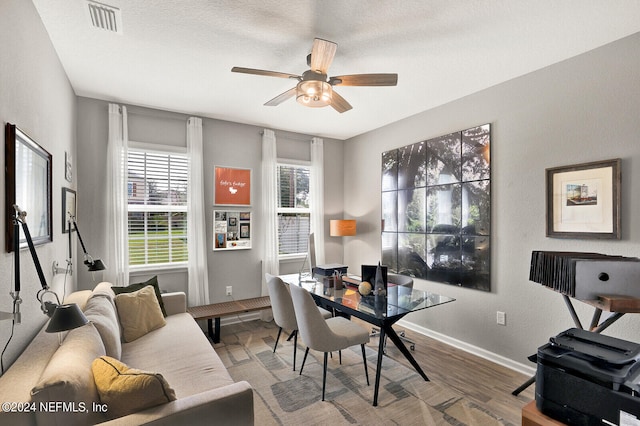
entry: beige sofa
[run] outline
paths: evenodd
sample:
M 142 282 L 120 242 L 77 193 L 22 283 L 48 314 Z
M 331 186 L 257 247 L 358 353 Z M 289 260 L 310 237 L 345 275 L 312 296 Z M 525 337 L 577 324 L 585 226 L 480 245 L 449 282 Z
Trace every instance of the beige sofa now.
M 166 324 L 129 343 L 121 343 L 122 328 L 119 323 L 114 294 L 109 283 L 101 283 L 92 291 L 80 291 L 72 294 L 64 301 L 77 303 L 82 307 L 91 323 L 66 333 L 61 346 L 58 334 L 45 333 L 43 328 L 16 361 L 0 379 L 0 401 L 15 403 L 11 406 L 3 405 L 0 414 L 0 424 L 23 425 L 78 425 L 102 423 L 117 425 L 166 424 L 209 424 L 250 425 L 254 424 L 253 393 L 251 386 L 246 381 L 234 382 L 213 348 L 190 314 L 186 313 L 186 298 L 184 293 L 170 293 L 161 295 L 167 315 Z M 160 374 L 175 392 L 176 400 L 116 418 L 113 410 L 100 401 L 91 367 L 92 360 L 105 355 L 118 359 L 129 367 Z

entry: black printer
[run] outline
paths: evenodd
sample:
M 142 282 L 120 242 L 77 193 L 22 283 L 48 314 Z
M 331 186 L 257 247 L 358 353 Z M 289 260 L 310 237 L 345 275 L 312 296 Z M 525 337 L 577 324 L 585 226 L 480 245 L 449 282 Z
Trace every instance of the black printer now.
M 538 348 L 535 397 L 538 410 L 550 417 L 570 425 L 633 425 L 640 424 L 640 345 L 638 344 L 580 329 L 572 328 L 552 337 L 549 343 Z

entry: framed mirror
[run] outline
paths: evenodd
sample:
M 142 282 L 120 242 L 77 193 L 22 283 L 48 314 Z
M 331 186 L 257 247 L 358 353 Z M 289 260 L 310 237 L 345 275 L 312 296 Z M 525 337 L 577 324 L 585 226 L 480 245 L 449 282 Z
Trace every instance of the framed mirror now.
M 27 213 L 26 220 L 34 245 L 43 244 L 52 241 L 52 156 L 32 139 L 13 124 L 7 123 L 5 130 L 5 172 L 6 246 L 8 252 L 13 251 L 14 237 L 13 219 L 15 215 L 14 204 Z M 26 247 L 27 243 L 22 230 L 19 235 L 21 248 Z

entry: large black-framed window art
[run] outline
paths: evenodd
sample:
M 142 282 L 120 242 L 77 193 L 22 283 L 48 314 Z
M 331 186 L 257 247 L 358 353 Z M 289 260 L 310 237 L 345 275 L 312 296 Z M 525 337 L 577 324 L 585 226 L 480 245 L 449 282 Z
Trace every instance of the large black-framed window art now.
M 491 291 L 490 268 L 491 195 L 490 190 L 490 123 L 387 151 L 382 154 L 382 262 L 393 272 L 418 278 L 486 291 Z

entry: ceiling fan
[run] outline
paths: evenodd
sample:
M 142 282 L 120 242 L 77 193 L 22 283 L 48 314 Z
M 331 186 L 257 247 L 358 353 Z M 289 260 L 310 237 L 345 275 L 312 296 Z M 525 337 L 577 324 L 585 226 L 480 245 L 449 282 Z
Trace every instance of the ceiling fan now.
M 311 68 L 300 75 L 257 69 L 238 67 L 232 67 L 232 72 L 293 79 L 299 80 L 297 85 L 265 103 L 266 106 L 276 106 L 294 96 L 298 102 L 305 106 L 312 107 L 324 107 L 329 105 L 341 114 L 353 108 L 342 96 L 333 90 L 333 86 L 397 86 L 397 74 L 358 74 L 327 77 L 327 71 L 333 60 L 337 49 L 337 44 L 323 39 L 315 38 L 311 52 L 307 57 L 307 65 Z

